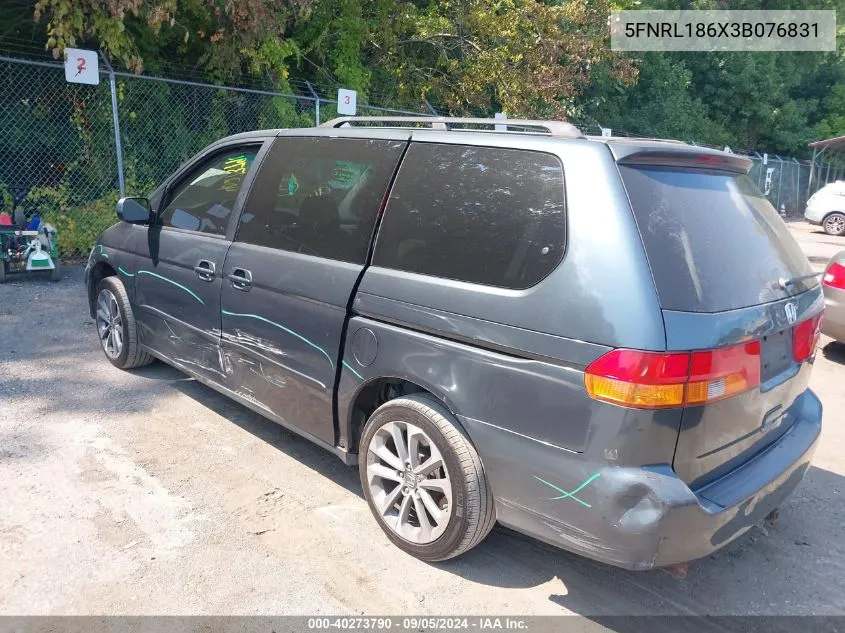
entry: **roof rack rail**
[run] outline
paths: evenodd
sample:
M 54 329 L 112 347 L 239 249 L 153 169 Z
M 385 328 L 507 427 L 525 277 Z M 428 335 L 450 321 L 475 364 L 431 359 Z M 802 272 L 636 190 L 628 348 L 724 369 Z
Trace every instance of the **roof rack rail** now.
M 434 130 L 445 131 L 451 130 L 460 131 L 473 131 L 547 134 L 555 137 L 578 138 L 584 137 L 580 130 L 570 123 L 562 121 L 553 121 L 510 119 L 477 118 L 410 116 L 361 116 L 359 117 L 340 117 L 322 123 L 320 127 L 336 128 L 347 127 L 382 127 L 405 128 L 426 127 Z M 491 129 L 476 129 L 459 126 L 485 126 Z

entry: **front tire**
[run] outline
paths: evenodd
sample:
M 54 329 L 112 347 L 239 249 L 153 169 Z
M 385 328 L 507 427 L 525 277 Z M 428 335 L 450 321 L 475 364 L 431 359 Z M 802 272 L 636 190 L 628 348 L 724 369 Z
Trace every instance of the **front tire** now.
M 845 235 L 845 213 L 836 212 L 830 214 L 824 218 L 822 226 L 826 234 L 833 236 L 841 236 Z
M 138 341 L 137 326 L 129 299 L 122 282 L 117 277 L 111 276 L 101 280 L 95 290 L 95 322 L 99 340 L 104 353 L 109 361 L 116 367 L 123 369 L 129 369 L 147 365 L 155 359 L 142 350 Z
M 459 555 L 481 542 L 496 523 L 492 493 L 477 452 L 448 410 L 429 395 L 415 394 L 386 402 L 374 412 L 363 429 L 359 459 L 359 473 L 365 498 L 378 524 L 395 546 L 420 559 L 431 562 L 445 560 Z

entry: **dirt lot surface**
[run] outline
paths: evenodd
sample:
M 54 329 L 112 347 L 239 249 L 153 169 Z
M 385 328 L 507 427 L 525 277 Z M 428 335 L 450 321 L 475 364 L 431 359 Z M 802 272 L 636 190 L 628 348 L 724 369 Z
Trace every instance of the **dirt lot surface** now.
M 133 372 L 118 371 L 104 359 L 86 308 L 80 269 L 67 269 L 60 283 L 23 278 L 0 287 L 0 614 L 587 614 L 844 614 L 845 602 L 845 347 L 823 340 L 811 383 L 825 404 L 824 432 L 811 470 L 781 510 L 780 522 L 766 531 L 754 529 L 718 553 L 691 566 L 688 576 L 680 581 L 661 571 L 633 573 L 595 563 L 499 528 L 479 547 L 456 561 L 433 565 L 419 562 L 391 546 L 369 515 L 354 469 L 344 467 L 338 459 L 161 363 Z M 817 267 L 845 243 L 797 223 L 794 230 Z

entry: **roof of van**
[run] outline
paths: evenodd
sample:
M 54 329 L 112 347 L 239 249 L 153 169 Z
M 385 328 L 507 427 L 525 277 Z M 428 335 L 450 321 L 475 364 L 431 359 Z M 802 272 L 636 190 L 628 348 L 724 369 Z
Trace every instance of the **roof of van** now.
M 585 136 L 573 125 L 564 121 L 549 121 L 504 119 L 482 119 L 439 117 L 343 117 L 330 120 L 317 127 L 304 129 L 325 130 L 329 128 L 360 131 L 362 135 L 375 129 L 405 129 L 422 132 L 429 131 L 470 131 L 482 135 L 514 134 L 602 143 L 608 146 L 617 162 L 633 164 L 683 164 L 688 166 L 709 167 L 747 173 L 753 163 L 749 159 L 710 148 L 693 145 L 678 140 L 628 137 Z M 285 131 L 277 128 L 245 132 L 227 137 L 221 141 L 247 140 L 277 136 Z M 516 129 L 502 130 L 492 127 L 506 125 Z M 451 127 L 459 125 L 477 126 L 473 128 Z M 477 129 L 485 124 L 493 129 Z

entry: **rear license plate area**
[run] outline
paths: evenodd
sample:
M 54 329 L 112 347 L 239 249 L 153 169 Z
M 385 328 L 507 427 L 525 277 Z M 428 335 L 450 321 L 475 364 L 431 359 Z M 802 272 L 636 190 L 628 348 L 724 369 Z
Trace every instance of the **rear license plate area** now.
M 761 341 L 761 381 L 765 382 L 789 369 L 792 363 L 793 349 L 793 334 L 790 328 L 763 337 Z

